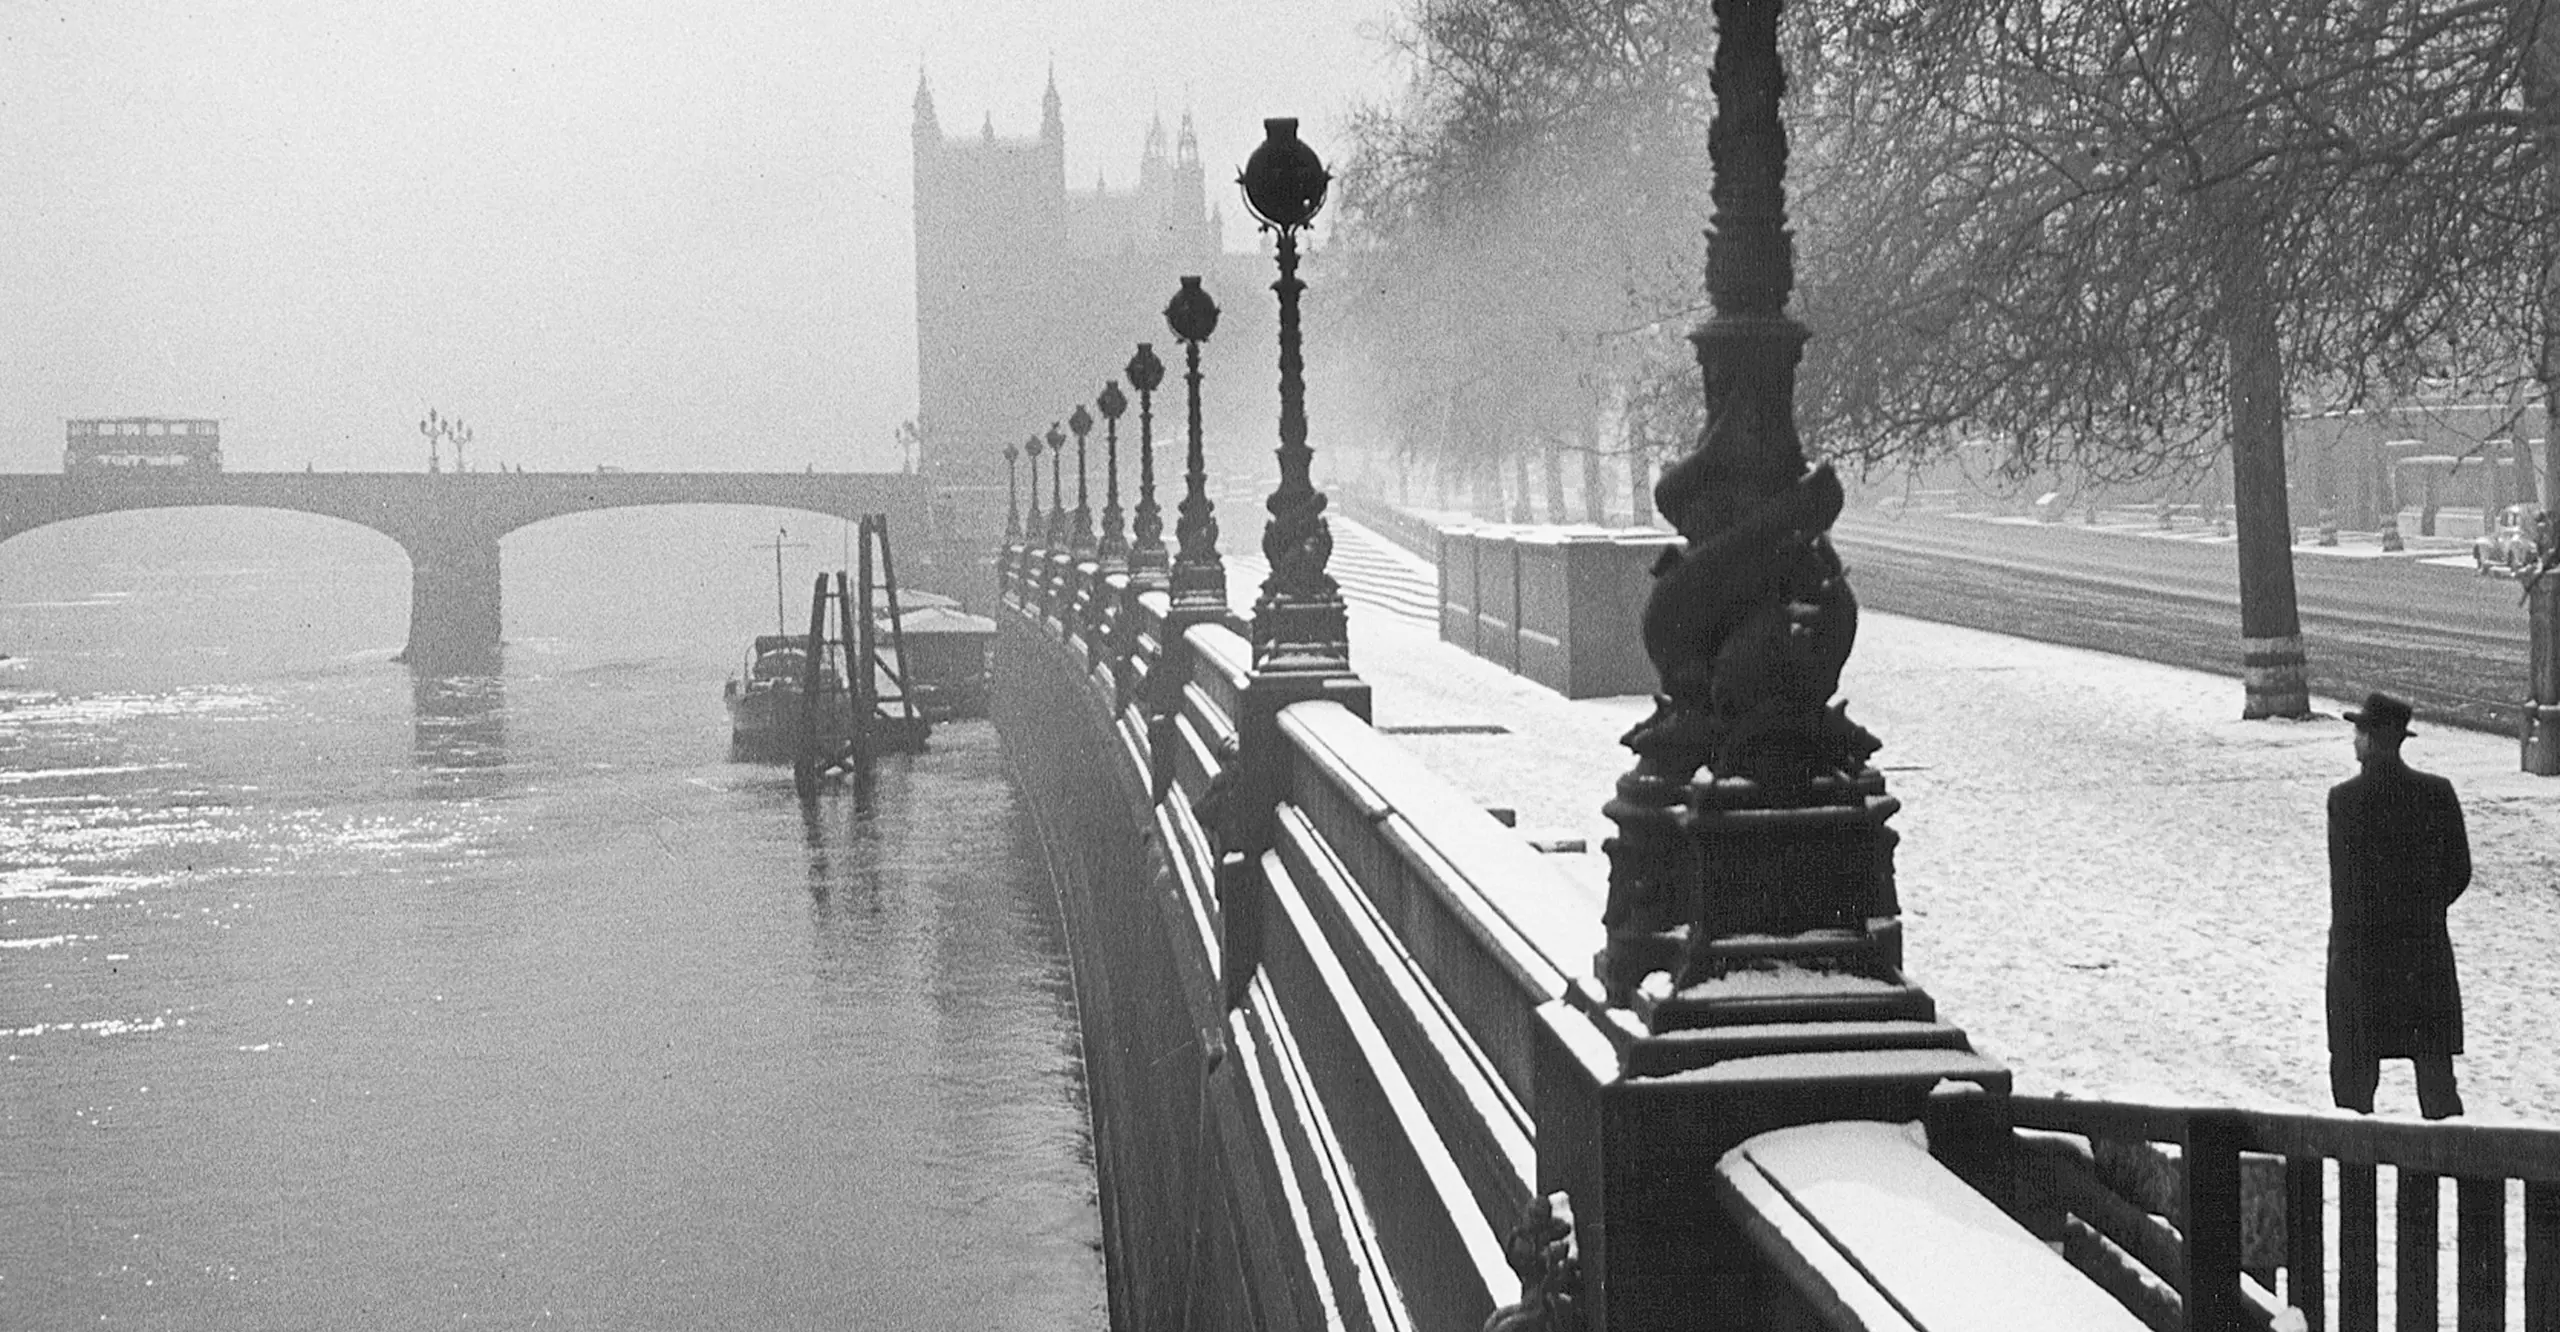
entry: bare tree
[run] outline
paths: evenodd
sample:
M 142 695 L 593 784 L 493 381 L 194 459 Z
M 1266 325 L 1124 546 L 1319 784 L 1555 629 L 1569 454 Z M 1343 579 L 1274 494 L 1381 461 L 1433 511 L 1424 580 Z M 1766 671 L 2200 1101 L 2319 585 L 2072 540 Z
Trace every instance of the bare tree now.
M 1986 437 L 2009 477 L 2066 476 L 2085 486 L 2227 474 L 2239 537 L 2247 716 L 2298 715 L 2309 709 L 2291 571 L 2283 431 L 2297 411 L 2394 398 L 2424 384 L 2560 377 L 2560 41 L 2542 0 L 1813 0 L 1792 10 L 1788 35 L 1801 317 L 1815 332 L 1802 377 L 1804 433 L 1826 454 L 1849 465 L 1925 462 Z M 1697 225 L 1707 216 L 1708 6 L 1635 0 L 1424 0 L 1405 37 L 1420 74 L 1404 105 L 1365 117 L 1344 183 L 1344 234 L 1365 274 L 1346 321 L 1377 366 L 1424 342 L 1436 367 L 1402 391 L 1463 382 L 1516 446 L 1594 409 L 1568 390 L 1567 370 L 1607 384 L 1631 455 L 1695 435 L 1696 371 L 1668 331 L 1699 312 Z
M 2021 475 L 2059 465 L 2102 483 L 2206 465 L 2228 449 L 2239 544 L 2248 717 L 2309 711 L 2292 579 L 2283 426 L 2297 395 L 2344 399 L 2516 364 L 2515 347 L 2476 336 L 2507 292 L 2496 247 L 2515 221 L 2512 186 L 2532 153 L 2510 40 L 2515 0 L 2423 4 L 2400 0 L 2104 0 L 2064 7 L 2028 0 L 1859 5 L 1824 71 L 1832 95 L 1813 99 L 1804 318 L 1827 336 L 1807 358 L 1807 416 L 1840 453 L 1869 462 L 1922 456 L 1976 430 L 2012 441 L 2008 465 Z
M 1524 450 L 1580 433 L 1641 363 L 1646 350 L 1633 338 L 1666 288 L 1693 288 L 1707 194 L 1705 65 L 1712 46 L 1705 5 L 1624 0 L 1569 5 L 1548 0 L 1424 0 L 1400 37 L 1420 74 L 1401 104 L 1355 117 L 1353 150 L 1341 165 L 1341 210 L 1333 256 L 1353 269 L 1332 339 L 1359 350 L 1356 370 L 1373 380 L 1373 400 L 1424 399 L 1449 390 L 1476 396 L 1488 431 L 1452 439 L 1454 448 Z

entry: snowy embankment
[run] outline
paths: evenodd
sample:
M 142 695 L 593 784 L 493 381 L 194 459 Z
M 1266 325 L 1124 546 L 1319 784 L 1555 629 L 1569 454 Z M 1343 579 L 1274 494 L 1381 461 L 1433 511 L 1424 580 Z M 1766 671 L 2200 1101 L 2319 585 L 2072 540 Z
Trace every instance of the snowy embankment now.
M 1899 874 L 1911 972 L 1982 1049 L 2012 1064 L 2021 1090 L 2202 1100 L 2272 1108 L 2328 1107 L 2322 992 L 2327 920 L 2325 790 L 2355 770 L 2340 701 L 2315 699 L 2316 720 L 2241 722 L 2237 679 L 1897 617 L 1867 614 L 1842 687 L 1852 715 L 1886 742 L 1877 760 L 1901 800 Z M 1408 734 L 1398 738 L 1480 802 L 1517 809 L 1524 834 L 1582 838 L 1589 850 L 1571 861 L 1596 902 L 1605 874 L 1601 805 L 1632 758 L 1615 740 L 1649 708 L 1642 698 L 1571 701 L 1443 644 L 1419 618 L 1371 609 L 1369 582 L 1429 585 L 1430 567 L 1344 522 L 1340 564 L 1352 563 L 1352 664 L 1373 686 L 1381 726 L 1501 725 L 1507 734 Z M 2560 1122 L 2560 1065 L 2540 1039 L 2560 1022 L 2560 780 L 2522 775 L 2513 739 L 2428 725 L 2423 717 L 2405 752 L 2413 765 L 2451 777 L 2466 807 L 2477 868 L 2473 887 L 2450 914 L 2467 1015 L 2468 1049 L 2457 1065 L 2472 1118 Z M 2408 1066 L 2386 1063 L 2379 1110 L 2415 1113 Z M 1262 571 L 1239 559 L 1230 586 L 1247 605 Z

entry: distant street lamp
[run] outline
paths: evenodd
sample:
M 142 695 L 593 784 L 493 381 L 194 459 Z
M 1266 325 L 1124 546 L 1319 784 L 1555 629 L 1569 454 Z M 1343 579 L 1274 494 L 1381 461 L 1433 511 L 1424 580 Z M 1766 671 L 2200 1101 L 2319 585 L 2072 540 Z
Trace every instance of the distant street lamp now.
M 1038 462 L 1043 450 L 1043 440 L 1035 431 L 1029 438 L 1025 447 L 1029 457 L 1029 494 L 1028 519 L 1024 529 L 1025 537 L 1035 541 L 1039 539 L 1044 518 L 1039 501 L 1039 475 Z
M 1126 572 L 1128 568 L 1128 548 L 1117 480 L 1117 422 L 1126 409 L 1127 401 L 1117 382 L 1107 380 L 1095 402 L 1104 417 L 1106 436 L 1106 500 L 1103 512 L 1101 537 L 1097 549 L 1097 560 L 1106 572 Z
M 1080 402 L 1066 423 L 1074 435 L 1078 464 L 1078 503 L 1073 513 L 1069 539 L 1069 553 L 1078 560 L 1094 553 L 1094 532 L 1092 515 L 1088 500 L 1086 441 L 1093 424 L 1093 416 Z
M 1164 368 L 1148 343 L 1140 343 L 1124 370 L 1131 385 L 1139 391 L 1140 439 L 1140 496 L 1134 517 L 1134 538 L 1127 560 L 1133 579 L 1148 587 L 1163 587 L 1168 563 L 1162 536 L 1162 522 L 1156 497 L 1152 436 L 1152 394 L 1161 381 Z
M 900 454 L 903 473 L 912 474 L 919 469 L 922 455 L 922 431 L 916 420 L 910 419 L 900 423 L 895 432 Z
M 1269 517 L 1262 544 L 1271 571 L 1256 602 L 1252 627 L 1253 662 L 1256 669 L 1348 673 L 1347 613 L 1338 586 L 1326 570 L 1332 540 L 1323 513 L 1327 498 L 1311 484 L 1300 343 L 1298 257 L 1295 236 L 1321 209 L 1330 178 L 1316 152 L 1298 137 L 1296 118 L 1265 119 L 1266 138 L 1252 153 L 1238 179 L 1254 217 L 1277 234 L 1280 396 L 1279 484 L 1267 502 Z
M 1005 535 L 1008 541 L 1018 540 L 1021 532 L 1017 485 L 1017 462 L 1021 452 L 1017 446 L 1009 443 L 1002 450 L 1008 465 L 1007 477 L 1008 485 L 1008 521 Z
M 430 441 L 430 473 L 441 471 L 439 447 L 441 442 L 452 442 L 456 456 L 456 473 L 466 470 L 463 450 L 473 437 L 468 427 L 457 418 L 450 420 L 441 417 L 438 411 L 431 409 L 418 428 Z
M 1052 462 L 1052 506 L 1047 529 L 1047 545 L 1054 550 L 1063 545 L 1066 531 L 1066 515 L 1063 505 L 1063 487 L 1060 469 L 1064 451 L 1065 437 L 1056 421 L 1045 435 Z
M 1206 494 L 1201 393 L 1200 346 L 1215 332 L 1220 311 L 1196 275 L 1181 277 L 1181 286 L 1164 311 L 1169 330 L 1184 344 L 1186 393 L 1188 413 L 1185 496 L 1178 506 L 1177 549 L 1170 570 L 1171 605 L 1178 617 L 1214 619 L 1226 613 L 1227 597 L 1225 571 L 1217 547 L 1218 530 L 1213 503 Z

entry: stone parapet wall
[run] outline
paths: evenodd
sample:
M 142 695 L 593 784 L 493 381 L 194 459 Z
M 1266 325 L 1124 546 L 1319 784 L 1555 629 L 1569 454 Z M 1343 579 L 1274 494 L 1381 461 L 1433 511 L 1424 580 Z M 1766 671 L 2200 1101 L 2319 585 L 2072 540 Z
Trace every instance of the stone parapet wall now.
M 1560 951 L 1589 951 L 1599 936 L 1541 857 L 1365 722 L 1365 690 L 1257 677 L 1246 642 L 1223 620 L 1170 624 L 1166 599 L 1086 563 L 1067 569 L 1017 549 L 1007 554 L 991 711 L 1043 841 L 1070 942 L 1084 1043 L 1115 1325 L 1203 1327 L 1374 1325 L 1474 1330 L 1516 1291 L 1502 1236 L 1533 1196 L 1537 1014 L 1570 991 Z

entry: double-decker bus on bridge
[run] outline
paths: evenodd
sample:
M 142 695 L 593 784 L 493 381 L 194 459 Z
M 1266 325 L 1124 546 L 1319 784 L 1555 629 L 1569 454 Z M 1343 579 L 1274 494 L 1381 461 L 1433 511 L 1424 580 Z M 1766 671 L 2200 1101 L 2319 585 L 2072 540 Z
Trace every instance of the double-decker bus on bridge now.
M 221 472 L 219 422 L 212 419 L 141 417 L 68 419 L 65 473 L 76 477 L 99 477 L 157 475 L 208 476 Z

